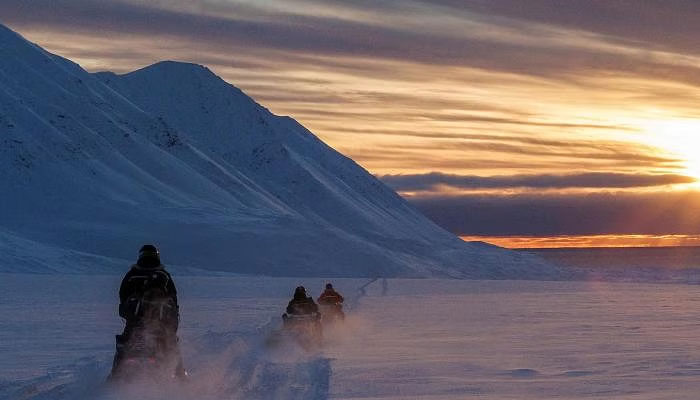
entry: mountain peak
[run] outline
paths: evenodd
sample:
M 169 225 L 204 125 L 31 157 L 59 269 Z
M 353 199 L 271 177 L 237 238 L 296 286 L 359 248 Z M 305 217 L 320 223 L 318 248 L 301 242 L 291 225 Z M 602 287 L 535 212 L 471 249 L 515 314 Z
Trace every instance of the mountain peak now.
M 203 65 L 192 63 L 168 60 L 164 60 L 153 64 L 132 72 L 125 74 L 128 75 L 135 75 L 147 73 L 154 73 L 171 75 L 190 76 L 194 75 L 201 76 L 207 76 L 211 77 L 216 75 Z

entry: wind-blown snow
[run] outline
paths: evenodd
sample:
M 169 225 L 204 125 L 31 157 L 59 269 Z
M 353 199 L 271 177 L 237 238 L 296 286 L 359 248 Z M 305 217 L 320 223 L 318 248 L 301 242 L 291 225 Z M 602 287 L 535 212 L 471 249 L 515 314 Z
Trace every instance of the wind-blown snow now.
M 122 327 L 115 310 L 118 278 L 93 276 L 0 275 L 0 400 L 96 400 L 137 399 L 160 400 L 288 399 L 311 400 L 340 399 L 430 399 L 452 400 L 473 398 L 501 400 L 586 399 L 695 400 L 700 389 L 699 314 L 700 291 L 695 285 L 581 282 L 422 280 L 380 280 L 365 286 L 366 280 L 335 279 L 334 283 L 352 304 L 344 329 L 324 332 L 327 342 L 319 352 L 305 353 L 293 345 L 272 349 L 264 347 L 266 333 L 280 323 L 280 316 L 295 285 L 304 284 L 316 296 L 323 286 L 324 280 L 303 278 L 177 277 L 182 310 L 181 336 L 185 362 L 192 376 L 191 384 L 183 386 L 136 384 L 109 391 L 103 385 L 113 353 L 114 335 Z
M 153 241 L 161 247 L 165 262 L 205 269 L 283 276 L 376 276 L 490 278 L 556 278 L 559 271 L 539 258 L 477 243 L 465 243 L 432 223 L 356 163 L 327 146 L 292 118 L 276 116 L 203 66 L 167 61 L 128 74 L 88 73 L 74 63 L 47 52 L 0 25 L 0 227 L 4 235 L 39 244 L 38 249 L 65 250 L 65 257 L 95 255 L 95 270 L 111 271 L 114 259 L 130 259 L 141 244 Z M 12 258 L 0 263 L 0 271 L 17 271 Z M 53 267 L 27 267 L 26 272 L 47 271 Z M 83 267 L 65 270 L 79 272 Z

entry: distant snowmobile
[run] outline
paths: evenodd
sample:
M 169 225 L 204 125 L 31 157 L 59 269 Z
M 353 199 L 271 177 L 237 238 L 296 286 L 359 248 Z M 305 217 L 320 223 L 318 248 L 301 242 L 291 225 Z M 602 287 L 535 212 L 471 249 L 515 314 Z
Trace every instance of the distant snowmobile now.
M 285 314 L 283 316 L 283 329 L 291 334 L 296 341 L 304 348 L 308 350 L 318 347 L 322 344 L 322 329 L 320 323 L 321 317 L 319 313 L 307 314 Z
M 335 291 L 331 283 L 326 284 L 324 292 L 317 299 L 322 317 L 322 322 L 325 324 L 332 324 L 343 321 L 345 317 L 343 310 L 344 297 Z
M 283 323 L 283 329 L 273 333 L 268 340 L 268 344 L 277 344 L 283 342 L 285 337 L 291 338 L 305 349 L 308 350 L 318 347 L 322 344 L 322 330 L 320 322 L 321 318 L 318 308 L 311 297 L 308 297 L 303 286 L 300 286 L 295 289 L 294 296 L 287 306 L 286 313 L 282 315 Z
M 320 306 L 320 311 L 322 316 L 321 320 L 322 324 L 327 325 L 341 323 L 345 320 L 345 315 L 342 309 L 342 303 L 335 303 L 333 304 L 326 304 Z

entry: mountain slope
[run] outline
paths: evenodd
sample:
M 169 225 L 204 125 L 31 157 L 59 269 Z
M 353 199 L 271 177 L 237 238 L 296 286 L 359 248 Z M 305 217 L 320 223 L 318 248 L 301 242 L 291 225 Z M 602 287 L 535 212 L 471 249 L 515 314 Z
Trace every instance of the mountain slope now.
M 129 259 L 142 242 L 155 242 L 162 248 L 164 261 L 206 269 L 286 276 L 445 276 L 483 278 L 526 278 L 555 277 L 558 271 L 536 258 L 486 245 L 465 243 L 432 223 L 357 164 L 330 148 L 292 118 L 276 116 L 202 66 L 165 61 L 125 75 L 106 73 L 91 74 L 71 62 L 43 50 L 0 25 L 0 176 L 3 194 L 0 200 L 0 227 L 15 235 L 50 247 L 120 259 Z

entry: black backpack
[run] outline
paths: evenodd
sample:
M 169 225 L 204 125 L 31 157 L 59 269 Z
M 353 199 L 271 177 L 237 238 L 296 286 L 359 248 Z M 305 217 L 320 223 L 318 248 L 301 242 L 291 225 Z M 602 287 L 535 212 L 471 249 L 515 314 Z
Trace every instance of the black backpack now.
M 165 323 L 170 323 L 177 320 L 177 307 L 174 297 L 168 293 L 168 286 L 171 278 L 164 270 L 155 270 L 132 276 L 129 279 L 129 284 L 136 288 L 127 298 L 123 304 L 120 304 L 119 314 L 128 321 L 139 322 L 143 322 L 147 321 L 152 322 L 157 321 Z

